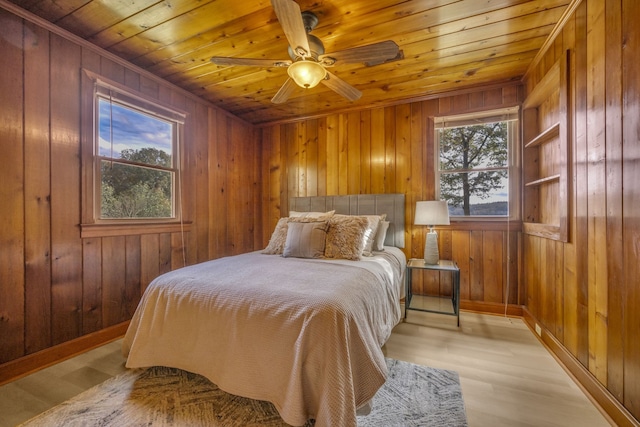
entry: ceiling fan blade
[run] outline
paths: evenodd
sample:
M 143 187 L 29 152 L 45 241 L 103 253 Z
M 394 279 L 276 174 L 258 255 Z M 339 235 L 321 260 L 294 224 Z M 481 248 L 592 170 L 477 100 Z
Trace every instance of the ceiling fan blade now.
M 278 91 L 271 100 L 272 103 L 279 104 L 286 102 L 297 86 L 293 80 L 289 78 Z
M 264 67 L 288 67 L 293 62 L 289 60 L 254 59 L 250 58 L 220 57 L 212 57 L 211 60 L 214 64 L 219 65 L 229 66 L 234 65 L 249 66 Z
M 271 0 L 271 2 L 277 17 L 282 27 L 289 44 L 295 53 L 300 56 L 306 57 L 310 56 L 310 49 L 304 24 L 301 13 L 301 10 L 298 4 L 292 0 Z
M 352 48 L 328 54 L 320 55 L 318 59 L 326 66 L 332 66 L 335 62 L 346 63 L 365 63 L 368 65 L 376 65 L 397 57 L 400 51 L 398 46 L 393 40 L 388 40 L 383 42 Z
M 362 93 L 357 89 L 335 75 L 327 71 L 327 77 L 321 82 L 325 85 L 350 101 L 356 101 L 361 97 Z

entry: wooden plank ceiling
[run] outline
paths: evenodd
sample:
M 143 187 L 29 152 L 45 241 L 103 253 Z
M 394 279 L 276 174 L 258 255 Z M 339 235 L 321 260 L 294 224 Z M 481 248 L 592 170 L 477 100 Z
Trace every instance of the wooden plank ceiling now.
M 269 0 L 11 0 L 17 5 L 199 96 L 252 123 L 260 124 L 357 108 L 386 105 L 442 92 L 468 88 L 494 82 L 520 79 L 567 7 L 569 0 L 321 0 L 296 0 L 302 11 L 311 10 L 319 17 L 319 24 L 311 33 L 321 39 L 328 53 L 391 39 L 399 45 L 404 58 L 371 67 L 360 64 L 338 64 L 330 71 L 363 92 L 362 98 L 354 102 L 348 101 L 323 85 L 310 89 L 297 88 L 285 104 L 275 105 L 270 101 L 288 76 L 285 68 L 265 68 L 241 66 L 217 66 L 209 61 L 212 56 L 288 59 L 286 39 Z

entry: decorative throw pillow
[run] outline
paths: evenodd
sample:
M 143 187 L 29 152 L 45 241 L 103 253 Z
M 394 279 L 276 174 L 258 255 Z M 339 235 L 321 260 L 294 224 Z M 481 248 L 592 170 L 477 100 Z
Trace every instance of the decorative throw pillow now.
M 327 221 L 311 222 L 304 222 L 290 221 L 288 224 L 287 236 L 283 252 L 283 257 L 314 258 L 322 258 L 324 254 L 327 228 Z
M 287 217 L 280 218 L 277 224 L 266 248 L 261 252 L 264 254 L 283 254 L 283 252 L 286 241 L 288 226 L 288 222 L 296 221 L 297 222 L 310 222 L 323 220 L 327 220 L 333 215 L 335 211 L 330 211 L 328 212 L 318 213 L 318 216 L 309 216 Z
M 384 244 L 389 226 L 390 223 L 387 221 L 381 221 L 378 228 L 374 241 L 373 248 L 371 248 L 375 251 L 384 251 Z
M 327 233 L 325 252 L 325 258 L 340 259 L 357 260 L 361 259 L 362 254 L 364 247 L 364 237 L 368 222 L 367 218 L 358 216 L 340 215 L 334 215 L 329 221 L 329 227 Z
M 288 223 L 289 218 L 284 217 L 279 219 L 278 223 L 277 223 L 267 246 L 262 252 L 264 254 L 282 254 L 286 240 L 287 235 Z
M 381 215 L 359 215 L 368 219 L 368 225 L 364 235 L 365 242 L 363 252 L 363 256 L 372 256 L 373 246 L 375 239 L 377 231 L 382 220 L 386 219 L 386 214 Z

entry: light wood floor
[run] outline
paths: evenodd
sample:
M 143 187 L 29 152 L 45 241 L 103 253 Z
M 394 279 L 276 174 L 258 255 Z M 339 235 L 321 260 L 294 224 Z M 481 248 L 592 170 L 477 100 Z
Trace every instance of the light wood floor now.
M 460 329 L 455 327 L 455 318 L 410 311 L 407 322 L 397 326 L 384 349 L 388 357 L 439 368 L 454 370 L 459 373 L 468 420 L 470 427 L 491 426 L 597 427 L 610 425 L 520 319 L 516 319 L 462 312 Z M 13 426 L 125 370 L 119 340 L 0 387 L 0 427 Z

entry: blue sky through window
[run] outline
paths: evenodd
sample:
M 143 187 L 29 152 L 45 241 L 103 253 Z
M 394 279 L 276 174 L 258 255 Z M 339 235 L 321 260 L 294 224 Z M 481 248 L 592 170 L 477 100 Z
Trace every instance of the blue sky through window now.
M 121 152 L 125 149 L 139 150 L 143 148 L 154 148 L 162 151 L 172 156 L 172 123 L 116 103 L 100 98 L 99 103 L 99 156 L 121 158 Z

